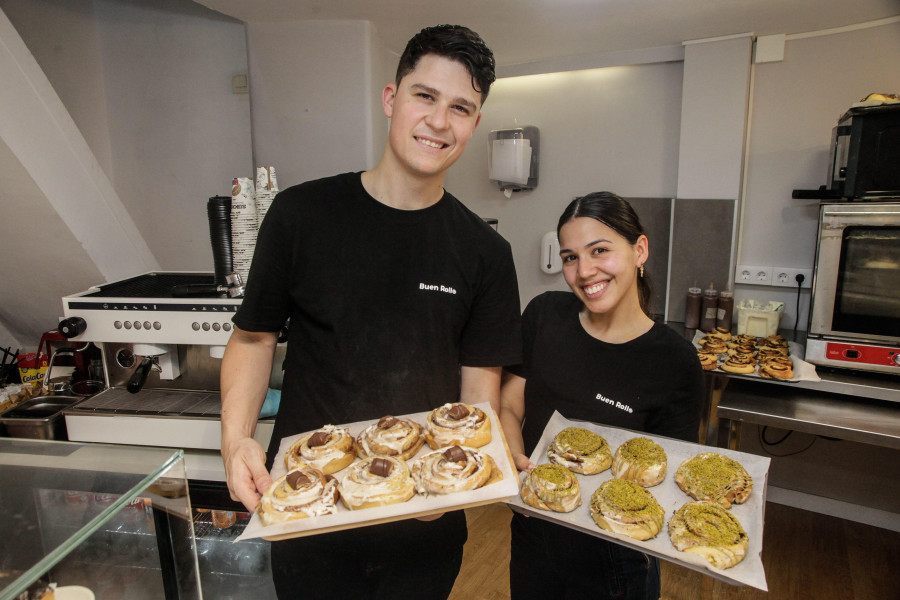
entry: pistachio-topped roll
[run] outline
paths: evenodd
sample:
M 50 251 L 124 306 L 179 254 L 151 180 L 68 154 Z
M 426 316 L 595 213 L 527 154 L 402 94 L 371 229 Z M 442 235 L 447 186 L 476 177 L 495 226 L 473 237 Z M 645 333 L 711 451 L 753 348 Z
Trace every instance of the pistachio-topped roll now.
M 599 473 L 609 468 L 612 462 L 612 453 L 606 440 L 600 435 L 583 428 L 573 427 L 568 427 L 559 432 L 548 447 L 548 457 L 551 462 L 561 465 L 574 472 L 587 475 Z
M 669 522 L 668 529 L 673 546 L 680 551 L 695 554 L 702 557 L 716 568 L 725 569 L 736 565 L 745 557 L 749 539 L 741 524 L 733 514 L 712 502 L 699 501 L 687 503 L 675 512 Z
M 590 505 L 590 512 L 593 519 L 602 529 L 612 532 L 622 534 L 641 541 L 655 537 L 662 528 L 665 512 L 653 495 L 634 481 L 622 479 L 612 479 L 601 485 L 592 495 Z
M 752 493 L 753 479 L 740 463 L 726 456 L 716 453 L 701 453 L 684 461 L 676 470 L 674 478 L 677 485 L 686 493 L 696 500 L 704 500 L 714 502 L 728 510 L 734 503 L 745 503 Z
M 667 455 L 661 446 L 648 438 L 631 438 L 619 446 L 614 454 L 611 468 L 613 476 L 619 479 L 633 480 L 643 487 L 652 487 L 662 482 L 665 477 L 667 468 Z
M 582 504 L 581 492 L 578 480 L 568 468 L 558 464 L 543 464 L 535 467 L 526 475 L 520 494 L 523 501 L 527 504 L 538 509 L 559 512 L 570 512 Z

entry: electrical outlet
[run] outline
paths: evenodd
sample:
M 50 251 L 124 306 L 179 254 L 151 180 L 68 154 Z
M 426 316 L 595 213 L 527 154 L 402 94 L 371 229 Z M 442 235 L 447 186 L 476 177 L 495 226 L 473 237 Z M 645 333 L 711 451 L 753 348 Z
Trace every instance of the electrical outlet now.
M 772 285 L 772 267 L 760 266 L 738 265 L 736 270 L 735 279 L 735 283 L 739 284 L 768 285 Z
M 800 285 L 803 288 L 811 288 L 812 270 L 799 268 L 775 267 L 772 270 L 772 281 L 771 285 L 775 286 L 794 287 L 798 287 L 797 276 L 802 274 L 804 279 Z

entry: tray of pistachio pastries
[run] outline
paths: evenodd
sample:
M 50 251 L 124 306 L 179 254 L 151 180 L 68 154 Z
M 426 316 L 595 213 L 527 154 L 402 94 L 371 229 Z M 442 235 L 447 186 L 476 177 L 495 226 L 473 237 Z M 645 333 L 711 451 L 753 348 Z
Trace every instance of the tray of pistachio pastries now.
M 770 458 L 580 421 L 569 420 L 555 411 L 530 459 L 535 466 L 530 472 L 520 474 L 520 495 L 506 501 L 516 511 L 618 543 L 732 583 L 768 591 L 761 556 L 763 540 L 765 497 Z
M 259 504 L 238 541 L 259 537 L 274 540 L 311 535 L 445 512 L 504 500 L 518 493 L 516 473 L 497 418 L 489 403 L 470 405 L 458 402 L 443 405 L 426 412 L 406 415 L 384 415 L 378 419 L 347 424 L 326 424 L 315 430 L 286 437 L 281 440 L 271 473 L 273 482 L 261 497 Z

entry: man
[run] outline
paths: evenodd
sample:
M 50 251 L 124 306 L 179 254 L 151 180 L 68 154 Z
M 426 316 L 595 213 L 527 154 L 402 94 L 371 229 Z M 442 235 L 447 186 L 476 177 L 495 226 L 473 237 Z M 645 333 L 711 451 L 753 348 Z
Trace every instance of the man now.
M 459 157 L 479 124 L 481 107 L 495 78 L 493 55 L 478 35 L 464 27 L 443 25 L 422 30 L 408 44 L 400 60 L 395 81 L 384 88 L 382 102 L 391 127 L 381 160 L 373 170 L 336 176 L 291 187 L 278 195 L 262 225 L 245 296 L 222 365 L 222 450 L 231 496 L 252 510 L 271 481 L 268 471 L 282 437 L 330 425 L 431 410 L 447 402 L 490 403 L 499 414 L 500 367 L 520 361 L 519 301 L 510 245 L 443 188 L 446 171 Z M 273 543 L 272 570 L 279 598 L 295 597 L 320 590 L 341 598 L 446 598 L 459 570 L 466 533 L 464 512 L 454 511 L 432 521 L 411 520 Z M 281 404 L 268 454 L 251 438 L 265 394 L 278 332 L 289 317 L 290 327 Z

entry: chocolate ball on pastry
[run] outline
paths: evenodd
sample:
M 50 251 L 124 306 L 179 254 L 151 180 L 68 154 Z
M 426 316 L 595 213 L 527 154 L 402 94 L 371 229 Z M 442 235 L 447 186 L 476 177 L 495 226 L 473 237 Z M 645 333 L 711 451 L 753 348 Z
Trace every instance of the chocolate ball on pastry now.
M 290 471 L 274 481 L 262 496 L 256 510 L 265 526 L 297 519 L 336 513 L 336 504 L 338 496 L 338 483 L 332 476 L 326 475 L 317 469 L 305 466 Z
M 702 557 L 713 566 L 720 569 L 730 568 L 739 563 L 745 557 L 749 539 L 741 524 L 734 515 L 717 504 L 711 502 L 698 501 L 687 503 L 675 512 L 669 521 L 668 530 L 672 544 L 679 551 L 695 554 Z
M 415 495 L 415 485 L 406 462 L 396 457 L 384 456 L 382 457 L 370 457 L 354 463 L 345 473 L 338 487 L 342 503 L 349 509 L 356 510 L 405 502 Z
M 599 473 L 609 468 L 612 462 L 612 455 L 610 447 L 605 438 L 594 432 L 579 427 L 568 427 L 559 432 L 549 445 L 547 454 L 549 460 L 574 472 L 589 475 Z
M 581 492 L 577 477 L 567 468 L 558 464 L 549 463 L 536 466 L 527 473 L 522 485 L 520 495 L 523 501 L 530 506 L 543 510 L 558 512 L 571 512 L 582 504 Z
M 431 411 L 426 419 L 424 437 L 431 448 L 436 449 L 452 445 L 459 445 L 474 448 L 482 447 L 491 441 L 491 425 L 490 418 L 483 410 L 461 402 L 445 404 Z
M 421 425 L 409 419 L 385 416 L 377 422 L 366 427 L 356 438 L 356 450 L 359 457 L 364 458 L 371 456 L 395 456 L 407 461 L 415 455 L 424 443 Z
M 474 448 L 454 445 L 427 453 L 413 462 L 411 466 L 411 473 L 418 492 L 422 494 L 446 494 L 477 489 L 503 479 L 502 473 L 492 457 Z
M 589 507 L 591 516 L 598 526 L 605 530 L 627 536 L 637 540 L 647 540 L 656 536 L 662 527 L 665 512 L 651 492 L 645 489 L 633 481 L 621 479 L 613 479 L 604 483 L 592 494 Z
M 302 437 L 293 443 L 286 452 L 284 459 L 286 467 L 289 471 L 301 466 L 307 465 L 317 468 L 327 475 L 341 470 L 351 464 L 355 458 L 354 441 L 347 428 L 327 425 Z
M 752 493 L 753 479 L 740 463 L 728 457 L 718 453 L 707 452 L 698 454 L 685 460 L 675 472 L 674 479 L 679 488 L 696 500 L 715 502 L 724 508 L 729 509 L 733 503 L 740 504 L 746 502 Z
M 614 455 L 611 470 L 614 477 L 634 481 L 643 487 L 652 487 L 662 482 L 665 478 L 667 467 L 667 455 L 661 446 L 648 438 L 639 437 L 630 439 L 619 446 Z

